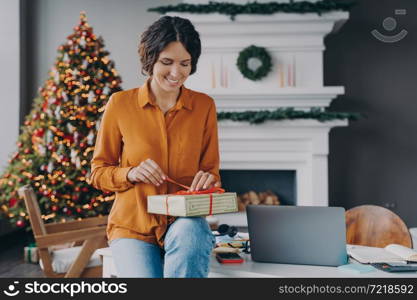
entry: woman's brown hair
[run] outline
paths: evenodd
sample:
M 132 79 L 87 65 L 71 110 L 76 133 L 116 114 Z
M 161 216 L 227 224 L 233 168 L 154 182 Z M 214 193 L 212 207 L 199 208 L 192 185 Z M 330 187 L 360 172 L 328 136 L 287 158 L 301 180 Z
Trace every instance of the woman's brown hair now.
M 141 39 L 138 51 L 142 65 L 142 74 L 151 76 L 152 74 L 153 67 L 157 60 L 159 55 L 168 44 L 175 41 L 180 41 L 191 57 L 191 70 L 190 75 L 195 72 L 198 60 L 201 53 L 201 44 L 199 34 L 195 29 L 192 23 L 187 19 L 178 17 L 164 16 L 159 19 L 151 25 L 148 28 L 141 36 Z

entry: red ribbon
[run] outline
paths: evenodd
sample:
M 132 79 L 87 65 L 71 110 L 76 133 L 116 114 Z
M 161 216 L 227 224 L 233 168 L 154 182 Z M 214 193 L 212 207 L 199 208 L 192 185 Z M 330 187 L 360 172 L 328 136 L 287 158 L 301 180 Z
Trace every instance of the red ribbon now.
M 219 187 L 212 187 L 212 188 L 204 190 L 198 191 L 194 191 L 182 190 L 178 191 L 172 195 L 185 195 L 204 194 L 208 194 L 210 199 L 209 206 L 209 215 L 212 215 L 213 207 L 213 193 L 217 193 L 222 194 L 220 193 L 225 193 L 225 190 Z M 178 183 L 173 180 L 167 177 L 167 181 L 181 186 L 189 189 L 189 187 Z M 169 215 L 168 202 L 169 195 L 167 195 L 165 200 L 166 206 L 166 214 Z
M 180 195 L 185 195 L 202 194 L 206 194 L 219 193 L 223 193 L 226 191 L 223 189 L 218 187 L 214 187 L 209 189 L 198 191 L 193 191 L 181 190 L 176 192 L 175 194 Z

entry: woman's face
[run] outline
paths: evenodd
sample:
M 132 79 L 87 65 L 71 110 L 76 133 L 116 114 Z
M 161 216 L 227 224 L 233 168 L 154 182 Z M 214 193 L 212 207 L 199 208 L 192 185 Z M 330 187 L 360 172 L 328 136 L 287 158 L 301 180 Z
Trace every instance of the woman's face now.
M 191 70 L 191 56 L 180 42 L 176 41 L 170 43 L 161 51 L 157 60 L 153 67 L 153 81 L 162 89 L 167 92 L 176 92 L 186 80 L 190 74 Z

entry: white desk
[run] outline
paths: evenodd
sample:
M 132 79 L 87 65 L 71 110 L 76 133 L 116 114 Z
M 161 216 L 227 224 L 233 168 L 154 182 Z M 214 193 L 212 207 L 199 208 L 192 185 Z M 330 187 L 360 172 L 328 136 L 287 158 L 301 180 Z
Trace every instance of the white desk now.
M 266 278 L 271 277 L 292 278 L 296 277 L 301 278 L 309 278 L 320 277 L 325 278 L 348 277 L 352 278 L 369 277 L 413 277 L 417 278 L 417 272 L 392 273 L 376 270 L 368 273 L 356 274 L 349 272 L 341 271 L 334 267 L 313 266 L 307 265 L 280 264 L 255 262 L 251 260 L 250 254 L 239 254 L 245 259 L 244 263 L 235 265 L 229 264 L 220 264 L 213 255 L 212 257 L 209 277 L 213 278 L 226 277 L 242 278 L 246 277 L 255 278 Z
M 240 255 L 245 259 L 244 263 L 235 265 L 223 264 L 218 263 L 213 253 L 210 267 L 209 278 L 262 278 L 275 277 L 273 278 L 286 277 L 310 278 L 319 277 L 327 278 L 344 277 L 394 277 L 413 277 L 417 278 L 417 272 L 395 273 L 390 273 L 378 270 L 372 272 L 361 274 L 356 274 L 340 271 L 335 267 L 328 267 L 301 265 L 280 264 L 252 262 L 250 255 L 244 254 Z M 116 271 L 112 257 L 110 247 L 97 250 L 103 261 L 103 277 L 107 278 L 112 277 L 117 277 Z

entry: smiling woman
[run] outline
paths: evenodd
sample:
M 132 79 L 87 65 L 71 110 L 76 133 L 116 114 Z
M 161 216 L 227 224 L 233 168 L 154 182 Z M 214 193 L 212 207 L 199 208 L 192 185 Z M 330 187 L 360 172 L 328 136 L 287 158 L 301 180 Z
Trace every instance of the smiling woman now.
M 206 95 L 186 88 L 184 84 L 188 77 L 195 72 L 201 51 L 199 35 L 189 20 L 177 17 L 165 16 L 156 21 L 142 35 L 138 50 L 142 66 L 142 73 L 148 75 L 148 79 L 141 87 L 113 94 L 105 109 L 97 139 L 92 164 L 91 182 L 96 188 L 117 193 L 109 218 L 107 232 L 117 271 L 120 277 L 207 277 L 211 253 L 215 240 L 205 218 L 198 217 L 184 218 L 169 217 L 147 213 L 147 196 L 176 193 L 180 188 L 168 182 L 168 178 L 190 187 L 191 191 L 220 187 L 218 134 L 216 109 L 213 99 Z

